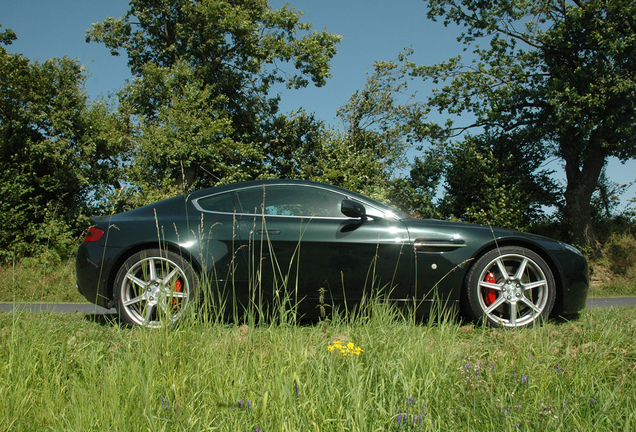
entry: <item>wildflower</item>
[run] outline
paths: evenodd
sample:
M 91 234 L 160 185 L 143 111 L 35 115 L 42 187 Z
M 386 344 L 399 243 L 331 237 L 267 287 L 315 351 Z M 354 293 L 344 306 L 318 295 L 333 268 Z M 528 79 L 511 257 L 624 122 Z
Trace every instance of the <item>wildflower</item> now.
M 469 371 L 471 367 L 471 364 L 470 363 L 466 363 L 465 367 L 467 371 Z
M 416 404 L 415 403 L 415 399 L 411 397 L 408 397 L 407 400 L 407 406 L 412 405 Z
M 238 402 L 238 406 L 239 410 L 241 408 L 243 404 L 243 400 L 241 399 L 239 399 Z
M 299 388 L 297 381 L 294 381 L 294 386 L 296 395 L 298 399 L 300 399 L 300 395 Z
M 522 375 L 521 376 L 520 383 L 523 384 L 527 384 L 528 382 L 528 376 L 524 374 Z
M 407 414 L 405 413 L 399 413 L 397 416 L 397 421 L 398 427 L 402 427 L 402 421 L 407 419 Z
M 247 399 L 246 405 L 246 409 L 249 410 L 251 406 L 251 400 Z
M 168 409 L 169 407 L 169 402 L 162 396 L 161 395 L 161 400 L 162 408 L 164 409 Z
M 502 414 L 507 415 L 511 412 L 510 411 L 508 407 L 504 407 L 502 410 Z
M 557 372 L 564 373 L 564 368 L 560 366 L 562 365 L 558 364 L 557 365 Z
M 339 341 L 334 341 L 334 343 L 327 347 L 328 351 L 332 352 L 337 350 L 343 357 L 351 356 L 353 355 L 358 356 L 364 352 L 361 347 L 356 347 L 353 342 L 349 342 L 345 345 Z
M 595 402 L 595 397 L 592 397 L 590 400 L 590 406 L 593 406 Z

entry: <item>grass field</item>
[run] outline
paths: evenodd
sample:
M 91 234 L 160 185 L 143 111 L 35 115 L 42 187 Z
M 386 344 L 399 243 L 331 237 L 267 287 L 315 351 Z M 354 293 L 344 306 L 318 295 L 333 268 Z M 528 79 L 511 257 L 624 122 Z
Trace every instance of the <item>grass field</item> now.
M 444 320 L 418 324 L 382 306 L 373 306 L 353 322 L 342 320 L 310 326 L 233 326 L 192 321 L 170 330 L 128 329 L 98 317 L 75 314 L 0 314 L 0 431 L 432 431 L 628 431 L 636 427 L 636 308 L 585 310 L 577 320 L 517 331 L 495 330 Z
M 0 431 L 362 431 L 629 431 L 636 428 L 636 308 L 586 310 L 573 322 L 551 322 L 535 328 L 514 331 L 496 330 L 458 323 L 456 319 L 438 319 L 423 323 L 397 313 L 386 306 L 371 303 L 353 319 L 335 317 L 331 322 L 307 326 L 280 324 L 248 327 L 206 322 L 200 319 L 188 320 L 177 327 L 155 330 L 123 327 L 100 316 L 19 312 L 0 315 Z M 74 261 L 29 258 L 0 268 L 0 302 L 86 302 L 75 289 Z M 636 287 L 631 249 L 624 247 L 611 259 L 594 263 L 591 296 L 635 295 Z

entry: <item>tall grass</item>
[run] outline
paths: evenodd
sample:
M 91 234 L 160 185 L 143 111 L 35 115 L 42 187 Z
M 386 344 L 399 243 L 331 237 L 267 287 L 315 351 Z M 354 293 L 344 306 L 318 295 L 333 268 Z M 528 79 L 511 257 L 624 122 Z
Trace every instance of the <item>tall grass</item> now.
M 492 330 L 443 319 L 419 324 L 385 304 L 371 302 L 354 320 L 335 319 L 326 325 L 300 326 L 277 324 L 249 327 L 190 321 L 177 327 L 154 330 L 138 328 L 129 329 L 93 316 L 24 313 L 0 314 L 0 399 L 3 405 L 0 431 L 52 430 L 57 431 L 388 431 L 595 430 L 630 430 L 636 423 L 636 309 L 585 310 L 576 322 L 554 323 L 518 331 Z M 332 346 L 336 340 L 363 350 L 345 356 Z
M 84 297 L 79 294 L 75 285 L 75 266 L 74 260 L 63 260 L 52 254 L 46 254 L 33 258 L 23 258 L 19 261 L 6 264 L 0 267 L 0 302 L 85 302 Z

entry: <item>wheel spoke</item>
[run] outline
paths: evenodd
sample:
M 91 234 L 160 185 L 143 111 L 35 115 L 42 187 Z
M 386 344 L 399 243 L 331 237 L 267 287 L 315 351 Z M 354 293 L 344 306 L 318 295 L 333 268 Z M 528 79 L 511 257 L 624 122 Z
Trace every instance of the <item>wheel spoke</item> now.
M 517 303 L 514 301 L 510 303 L 510 316 L 509 321 L 512 326 L 516 326 L 517 312 Z
M 138 286 L 140 287 L 138 288 L 144 289 L 147 287 L 148 283 L 142 280 L 137 277 L 132 273 L 131 274 L 130 272 L 126 274 L 126 278 L 134 284 Z
M 496 261 L 497 266 L 502 275 L 504 279 L 508 279 L 509 277 L 508 272 L 501 258 L 498 258 Z
M 491 313 L 505 302 L 505 298 L 504 296 L 500 296 L 487 308 L 486 308 L 485 312 L 490 315 Z
M 187 298 L 188 296 L 189 295 L 185 292 L 171 291 L 173 292 L 167 293 L 173 298 Z
M 143 325 L 147 325 L 151 322 L 152 314 L 156 306 L 152 304 L 147 303 L 146 306 L 145 312 L 145 316 L 143 319 Z
M 174 268 L 163 280 L 162 282 L 165 286 L 169 286 L 170 284 L 171 279 L 173 279 L 177 274 L 178 276 L 179 272 L 178 268 Z
M 529 290 L 543 286 L 545 286 L 547 282 L 545 281 L 547 280 L 540 280 L 538 281 L 526 284 L 524 284 L 524 290 L 528 291 Z
M 122 302 L 125 307 L 128 307 L 136 303 L 146 300 L 146 298 L 145 294 L 143 294 L 139 296 Z
M 159 306 L 163 314 L 168 314 L 168 310 L 166 306 L 166 299 L 164 299 L 164 300 L 157 303 L 157 306 Z
M 524 274 L 528 263 L 528 259 L 524 258 L 520 264 L 515 275 L 514 274 L 514 279 L 520 281 Z
M 542 312 L 541 311 L 531 300 L 524 296 L 522 298 L 521 296 L 521 301 L 523 301 L 528 307 L 532 308 L 534 312 L 538 314 Z
M 149 281 L 151 281 L 155 280 L 157 276 L 156 271 L 155 263 L 154 258 L 149 258 L 147 262 L 148 262 L 149 277 Z
M 482 281 L 479 283 L 480 287 L 494 290 L 499 291 L 503 290 L 502 289 L 502 284 L 493 283 Z

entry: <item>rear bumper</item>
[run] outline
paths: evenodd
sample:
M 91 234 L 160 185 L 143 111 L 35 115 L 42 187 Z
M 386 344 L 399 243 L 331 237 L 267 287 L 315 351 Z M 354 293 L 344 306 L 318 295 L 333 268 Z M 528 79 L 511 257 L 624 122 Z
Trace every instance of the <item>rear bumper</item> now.
M 79 292 L 91 303 L 107 308 L 112 307 L 112 290 L 108 290 L 109 284 L 109 276 L 111 272 L 111 268 L 108 264 L 109 260 L 104 260 L 105 252 L 104 248 L 94 243 L 84 243 L 79 247 L 76 259 L 76 274 L 77 280 L 76 285 Z

